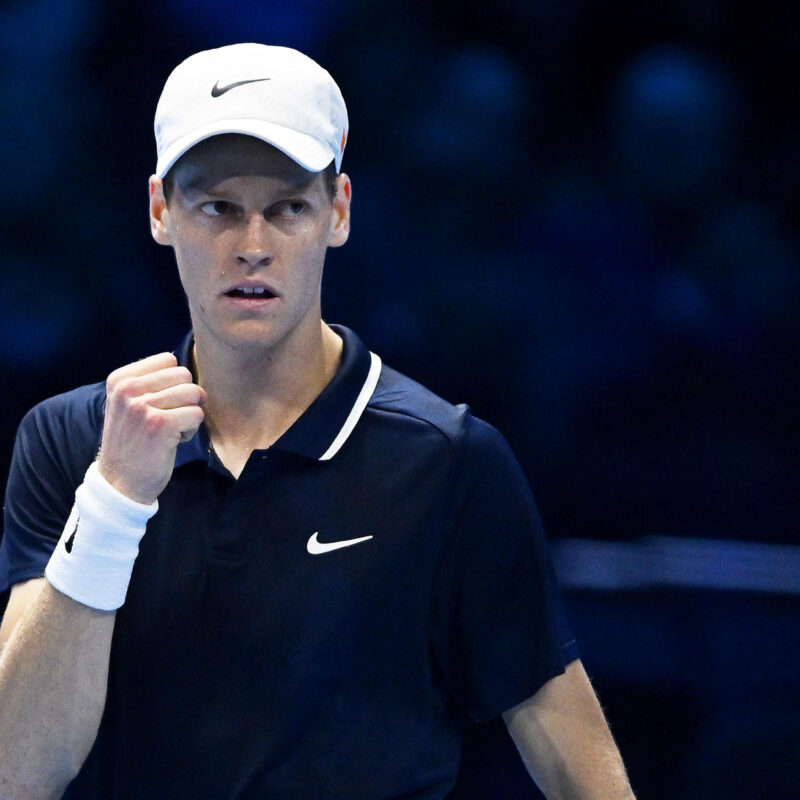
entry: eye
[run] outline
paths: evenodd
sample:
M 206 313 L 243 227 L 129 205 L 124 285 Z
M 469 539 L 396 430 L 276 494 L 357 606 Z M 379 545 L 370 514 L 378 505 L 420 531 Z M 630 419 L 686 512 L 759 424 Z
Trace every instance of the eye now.
M 232 209 L 232 205 L 229 201 L 217 200 L 203 203 L 200 208 L 203 213 L 210 216 L 222 216 L 230 213 Z
M 276 213 L 282 216 L 289 217 L 296 217 L 302 215 L 306 208 L 306 202 L 299 200 L 291 200 L 280 203 L 276 208 Z

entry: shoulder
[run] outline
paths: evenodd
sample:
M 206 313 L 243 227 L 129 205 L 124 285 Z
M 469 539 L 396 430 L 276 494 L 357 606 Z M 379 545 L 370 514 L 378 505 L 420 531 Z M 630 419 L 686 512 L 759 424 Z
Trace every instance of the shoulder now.
M 66 426 L 79 428 L 76 433 L 95 431 L 98 425 L 102 428 L 105 400 L 105 382 L 101 382 L 82 386 L 48 398 L 35 405 L 24 417 L 23 424 L 47 427 L 57 426 L 62 428 Z
M 421 384 L 384 364 L 381 371 L 381 375 L 368 407 L 372 412 L 394 420 L 395 424 L 421 433 L 426 432 L 469 460 L 480 460 L 490 457 L 494 459 L 514 458 L 508 443 L 496 428 L 474 415 L 467 404 L 454 405 L 440 397 Z
M 84 461 L 86 452 L 93 455 L 99 445 L 103 422 L 105 398 L 105 384 L 102 382 L 83 386 L 67 392 L 53 396 L 35 405 L 25 416 L 20 424 L 18 434 L 18 446 L 29 450 L 38 446 L 44 447 L 51 455 L 72 456 L 68 460 Z
M 466 405 L 453 405 L 438 396 L 422 385 L 383 363 L 380 378 L 368 406 L 370 410 L 396 416 L 438 430 L 444 438 L 451 439 L 458 437 L 464 419 L 470 412 Z

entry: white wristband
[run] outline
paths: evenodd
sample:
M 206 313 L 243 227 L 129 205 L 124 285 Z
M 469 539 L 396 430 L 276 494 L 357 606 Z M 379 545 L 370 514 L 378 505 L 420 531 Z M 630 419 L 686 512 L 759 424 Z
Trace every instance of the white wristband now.
M 95 461 L 87 470 L 84 481 L 76 491 L 75 502 L 60 539 L 52 555 L 45 572 L 47 578 L 56 589 L 83 604 L 101 610 L 115 610 L 124 603 L 139 543 L 145 532 L 147 521 L 158 511 L 158 502 L 147 505 L 132 500 L 115 489 L 102 475 Z

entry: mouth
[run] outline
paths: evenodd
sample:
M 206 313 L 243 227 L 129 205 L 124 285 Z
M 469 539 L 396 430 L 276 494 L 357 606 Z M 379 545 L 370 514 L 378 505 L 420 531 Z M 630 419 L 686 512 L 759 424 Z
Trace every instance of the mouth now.
M 253 301 L 273 299 L 278 295 L 268 287 L 264 286 L 242 286 L 234 287 L 224 293 L 226 297 Z

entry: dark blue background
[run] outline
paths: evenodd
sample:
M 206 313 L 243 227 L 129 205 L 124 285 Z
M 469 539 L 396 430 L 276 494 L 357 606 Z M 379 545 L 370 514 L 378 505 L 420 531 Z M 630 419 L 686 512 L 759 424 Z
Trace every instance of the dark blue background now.
M 291 3 L 169 0 L 114 4 L 95 0 L 16 0 L 0 8 L 0 148 L 2 275 L 0 294 L 0 364 L 6 377 L 0 428 L 1 469 L 6 470 L 15 428 L 24 411 L 43 397 L 101 378 L 118 365 L 176 345 L 189 323 L 170 252 L 151 243 L 147 224 L 145 184 L 156 163 L 151 120 L 162 83 L 175 63 L 196 50 L 248 39 L 295 46 L 321 61 L 339 82 L 349 106 L 352 133 L 343 165 L 355 185 L 351 243 L 330 255 L 325 287 L 324 316 L 353 327 L 382 358 L 454 402 L 466 402 L 507 435 L 530 479 L 553 541 L 565 538 L 635 542 L 649 535 L 794 546 L 799 526 L 797 435 L 798 192 L 800 161 L 797 91 L 800 13 L 796 4 L 671 0 L 658 4 L 548 0 L 393 2 L 297 0 Z M 759 590 L 716 588 L 589 588 L 567 581 L 570 614 L 641 798 L 796 797 L 789 761 L 800 731 L 795 661 L 800 651 L 797 593 L 770 591 L 768 574 Z M 528 797 L 513 770 L 490 756 L 491 769 L 467 762 L 461 797 Z M 483 730 L 470 732 L 485 757 L 510 745 Z

